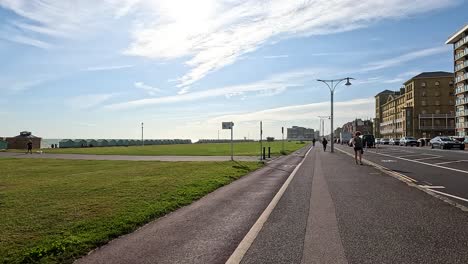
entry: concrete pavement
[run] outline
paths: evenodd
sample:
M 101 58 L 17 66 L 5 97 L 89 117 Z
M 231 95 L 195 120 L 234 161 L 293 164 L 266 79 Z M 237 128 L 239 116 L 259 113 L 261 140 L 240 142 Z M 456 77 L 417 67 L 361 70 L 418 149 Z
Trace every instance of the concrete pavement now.
M 341 152 L 329 153 L 318 148 L 312 150 L 305 159 L 242 259 L 242 263 L 436 263 L 468 263 L 468 214 L 457 208 L 406 184 L 370 166 L 355 165 L 353 159 Z M 297 164 L 302 160 L 305 150 L 301 150 L 300 154 L 282 157 L 270 163 L 266 167 L 212 193 L 192 204 L 151 223 L 131 234 L 118 238 L 81 259 L 76 263 L 224 263 L 234 251 Z

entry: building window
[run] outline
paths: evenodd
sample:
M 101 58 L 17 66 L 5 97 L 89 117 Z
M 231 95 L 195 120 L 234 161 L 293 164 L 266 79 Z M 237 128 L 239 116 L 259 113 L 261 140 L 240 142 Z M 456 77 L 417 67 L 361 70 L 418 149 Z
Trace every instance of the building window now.
M 426 97 L 426 93 L 427 95 L 426 91 L 422 91 L 421 94 L 422 97 Z
M 440 101 L 436 100 L 435 103 L 435 105 L 439 106 L 440 105 Z
M 440 110 L 438 108 L 436 111 L 435 109 L 435 114 L 440 114 Z
M 422 100 L 421 103 L 422 106 L 425 106 L 426 105 L 426 101 L 424 100 Z M 409 105 L 408 104 L 408 106 L 409 106 Z
M 421 85 L 421 87 L 426 87 L 426 83 L 424 82 L 422 82 Z
M 438 82 L 437 80 L 435 83 L 436 86 L 439 86 L 440 84 L 439 80 Z
M 426 114 L 428 112 L 426 110 L 422 110 L 422 114 Z
M 449 101 L 449 105 L 453 105 L 454 104 L 453 100 L 449 100 L 448 103 Z
M 435 96 L 440 96 L 440 91 L 436 91 L 435 94 Z

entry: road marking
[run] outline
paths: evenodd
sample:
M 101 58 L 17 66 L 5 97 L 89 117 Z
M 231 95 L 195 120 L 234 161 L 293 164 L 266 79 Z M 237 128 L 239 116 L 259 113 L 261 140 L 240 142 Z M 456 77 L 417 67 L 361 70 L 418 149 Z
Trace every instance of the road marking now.
M 435 167 L 449 170 L 463 173 L 468 174 L 468 171 L 461 170 L 448 167 L 428 163 L 415 160 L 408 159 L 399 157 L 393 156 L 386 154 L 379 153 L 375 152 L 370 152 L 373 153 L 380 155 L 391 157 L 407 161 L 421 164 Z
M 289 176 L 280 189 L 255 223 L 226 262 L 226 264 L 237 264 L 241 262 L 244 256 L 254 241 L 272 212 L 283 195 L 290 183 L 301 166 L 310 152 L 313 148 L 312 146 L 307 152 L 302 160 L 296 167 L 294 170 Z
M 383 162 L 387 163 L 396 162 L 396 160 L 380 160 Z
M 449 161 L 445 162 L 435 163 L 435 164 L 439 165 L 452 163 L 463 162 L 468 161 L 468 160 L 458 160 L 454 161 Z
M 438 191 L 430 189 L 428 189 L 429 191 L 437 193 L 443 195 L 453 198 L 458 199 L 463 201 L 468 202 L 468 199 L 463 198 L 453 195 Z
M 420 154 L 414 154 L 408 155 L 398 156 L 400 157 L 404 157 L 419 156 L 439 156 L 437 155 L 422 153 L 418 153 Z
M 443 189 L 446 187 L 442 186 L 438 186 L 426 185 L 417 185 L 422 188 L 433 189 Z
M 428 194 L 449 204 L 456 207 L 464 212 L 468 212 L 468 207 L 454 201 L 445 197 L 446 196 L 450 197 L 464 201 L 468 201 L 467 199 L 459 197 L 438 191 L 428 188 L 422 188 L 418 185 L 413 182 L 407 180 L 405 177 L 410 178 L 400 173 L 397 173 L 389 169 L 375 163 L 369 161 L 365 159 L 362 160 L 386 174 L 396 178 L 404 182 L 406 182 L 409 186 L 414 187 Z M 341 149 L 337 148 L 337 149 L 353 158 L 353 155 Z M 416 163 L 422 163 L 421 161 Z M 439 165 L 435 167 L 440 167 Z
M 443 156 L 433 155 L 431 156 L 433 157 L 427 157 L 425 158 L 413 159 L 417 161 L 424 160 L 433 159 L 440 158 Z

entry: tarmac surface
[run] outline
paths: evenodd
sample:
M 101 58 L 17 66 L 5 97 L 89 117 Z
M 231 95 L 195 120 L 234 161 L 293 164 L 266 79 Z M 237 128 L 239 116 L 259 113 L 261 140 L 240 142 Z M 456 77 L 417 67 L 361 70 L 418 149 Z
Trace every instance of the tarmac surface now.
M 422 186 L 433 192 L 444 196 L 464 206 L 468 207 L 468 152 L 459 150 L 445 150 L 433 149 L 426 147 L 414 147 L 379 145 L 378 148 L 373 148 L 365 150 L 364 158 L 391 170 L 400 173 L 413 180 L 415 184 Z M 353 148 L 338 144 L 338 148 L 354 155 Z
M 339 151 L 333 153 L 325 152 L 320 148 L 314 148 L 306 157 L 292 178 L 287 188 L 243 257 L 240 263 L 456 263 L 468 263 L 468 213 L 382 172 L 369 165 L 356 165 L 351 157 Z M 79 259 L 76 263 L 225 263 L 254 224 L 283 184 L 296 166 L 300 163 L 307 149 L 303 149 L 295 154 L 276 159 L 263 168 L 211 193 L 193 204 L 152 222 L 133 233 L 119 238 Z M 451 177 L 444 174 L 439 177 Z M 366 157 L 372 155 L 366 152 Z
M 144 156 L 122 155 L 102 155 L 80 154 L 59 154 L 41 153 L 43 154 L 36 153 L 30 154 L 10 152 L 0 152 L 0 158 L 23 158 L 56 159 L 88 160 L 115 160 L 138 161 L 228 161 L 232 158 L 229 156 Z M 260 157 L 256 156 L 234 156 L 234 160 L 241 161 L 258 161 Z

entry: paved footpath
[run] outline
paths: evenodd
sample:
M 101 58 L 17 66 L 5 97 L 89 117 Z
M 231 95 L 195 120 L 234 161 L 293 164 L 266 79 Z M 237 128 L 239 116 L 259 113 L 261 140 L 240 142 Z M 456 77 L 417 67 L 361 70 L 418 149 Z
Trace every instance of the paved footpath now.
M 116 160 L 139 161 L 228 161 L 232 158 L 229 156 L 145 156 L 123 155 L 102 155 L 80 154 L 55 154 L 49 153 L 37 154 L 39 153 L 30 154 L 10 152 L 0 152 L 0 158 L 18 158 L 61 159 L 88 160 Z M 250 156 L 235 156 L 234 159 L 238 161 L 258 161 L 260 157 Z
M 468 263 L 468 213 L 412 187 L 369 166 L 356 165 L 350 157 L 340 152 L 332 153 L 324 152 L 318 148 L 312 150 L 305 158 L 280 199 L 241 260 L 241 263 L 425 263 Z M 265 209 L 281 186 L 289 176 L 293 169 L 301 160 L 305 150 L 301 150 L 301 154 L 282 157 L 270 163 L 266 167 L 214 192 L 194 203 L 147 225 L 133 233 L 115 240 L 76 262 L 78 263 L 224 263 L 232 254 Z

